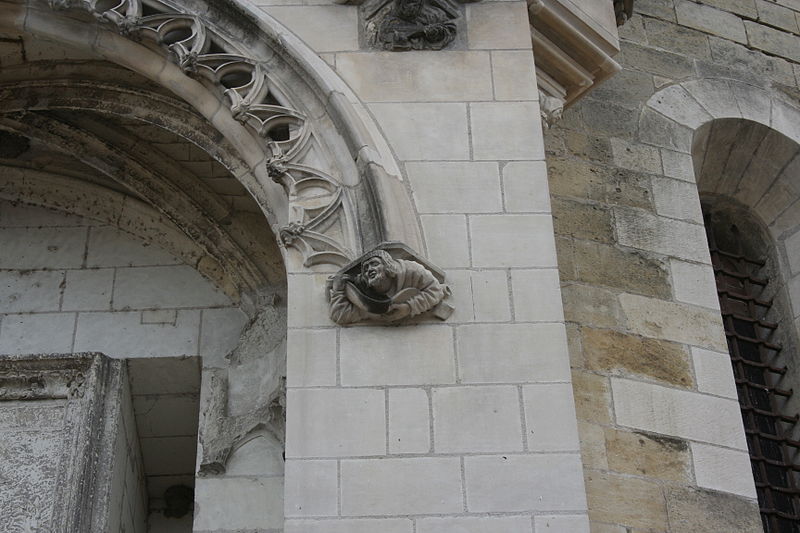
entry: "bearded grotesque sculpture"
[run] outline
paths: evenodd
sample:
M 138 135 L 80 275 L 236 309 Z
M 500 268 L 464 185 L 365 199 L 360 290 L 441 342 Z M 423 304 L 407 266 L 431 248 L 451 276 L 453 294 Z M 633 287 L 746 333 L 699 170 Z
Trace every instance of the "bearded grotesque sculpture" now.
M 386 243 L 345 267 L 330 280 L 329 290 L 331 319 L 341 325 L 370 321 L 393 322 L 412 317 L 431 311 L 434 316 L 445 320 L 454 309 L 443 301 L 450 293 L 450 289 L 443 282 L 443 274 L 434 267 L 435 273 L 418 261 L 406 247 Z M 389 250 L 395 251 L 396 255 L 403 255 L 407 258 L 393 257 Z

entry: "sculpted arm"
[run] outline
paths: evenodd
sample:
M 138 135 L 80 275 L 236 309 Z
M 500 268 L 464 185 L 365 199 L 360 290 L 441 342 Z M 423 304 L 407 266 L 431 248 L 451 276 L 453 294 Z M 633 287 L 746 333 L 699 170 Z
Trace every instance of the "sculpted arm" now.
M 331 320 L 338 324 L 348 324 L 360 321 L 365 319 L 367 314 L 355 306 L 347 297 L 344 288 L 344 280 L 340 277 L 336 277 L 333 281 L 330 297 L 330 303 L 329 312 Z

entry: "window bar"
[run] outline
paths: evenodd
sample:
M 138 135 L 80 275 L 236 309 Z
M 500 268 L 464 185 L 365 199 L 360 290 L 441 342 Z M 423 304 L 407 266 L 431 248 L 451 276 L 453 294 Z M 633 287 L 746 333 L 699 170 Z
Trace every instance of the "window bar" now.
M 776 397 L 789 398 L 793 392 L 776 387 L 774 382 L 786 372 L 786 368 L 775 366 L 774 361 L 783 348 L 770 339 L 778 325 L 763 320 L 773 302 L 758 298 L 770 281 L 759 274 L 766 262 L 732 251 L 718 249 L 713 234 L 709 231 L 709 243 L 723 319 L 743 418 L 765 533 L 800 533 L 800 490 L 795 473 L 800 471 L 800 465 L 794 464 L 791 458 L 800 448 L 800 442 L 793 440 L 783 425 L 794 425 L 799 418 L 781 413 L 777 406 Z

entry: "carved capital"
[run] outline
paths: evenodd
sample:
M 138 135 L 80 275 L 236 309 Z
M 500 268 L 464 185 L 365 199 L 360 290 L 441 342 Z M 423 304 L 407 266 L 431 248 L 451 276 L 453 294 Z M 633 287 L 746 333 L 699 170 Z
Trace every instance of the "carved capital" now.
M 427 313 L 442 320 L 448 319 L 454 308 L 445 301 L 451 293 L 450 288 L 444 284 L 444 273 L 401 243 L 387 242 L 364 254 L 344 267 L 328 280 L 328 294 L 331 320 L 341 325 L 369 322 L 392 323 Z

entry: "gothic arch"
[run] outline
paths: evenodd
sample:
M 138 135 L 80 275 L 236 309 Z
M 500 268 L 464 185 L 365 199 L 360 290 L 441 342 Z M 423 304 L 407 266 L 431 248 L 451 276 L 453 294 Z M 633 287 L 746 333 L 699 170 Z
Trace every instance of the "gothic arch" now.
M 268 15 L 246 2 L 147 0 L 29 0 L 4 5 L 0 19 L 0 29 L 57 42 L 84 52 L 87 56 L 133 71 L 159 88 L 148 94 L 129 91 L 116 100 L 86 96 L 74 72 L 68 74 L 69 82 L 63 82 L 57 64 L 47 78 L 63 85 L 54 92 L 52 83 L 36 84 L 38 72 L 10 72 L 3 81 L 2 128 L 55 141 L 45 135 L 55 125 L 34 123 L 19 115 L 36 109 L 63 109 L 135 117 L 178 134 L 208 151 L 240 181 L 258 204 L 279 241 L 287 271 L 330 270 L 344 264 L 364 250 L 386 240 L 398 240 L 424 252 L 416 214 L 386 142 L 352 92 L 315 53 Z M 203 211 L 191 216 L 193 223 L 177 220 L 184 231 L 202 241 L 214 224 L 202 228 Z M 225 246 L 225 239 L 205 240 L 203 248 L 219 247 L 217 258 L 238 257 L 236 245 Z M 237 267 L 247 278 L 254 267 L 239 260 Z M 192 196 L 182 203 L 190 211 L 201 201 Z M 88 80 L 95 76 L 95 89 L 102 75 L 83 71 Z M 146 198 L 158 208 L 158 190 Z M 110 95 L 121 88 L 110 86 L 102 88 Z M 109 146 L 108 156 L 118 153 L 118 146 Z M 99 145 L 91 143 L 83 149 L 91 151 Z M 256 284 L 252 279 L 239 284 L 244 286 Z

